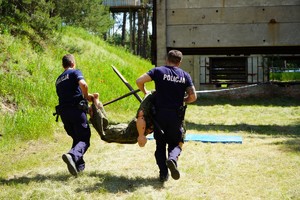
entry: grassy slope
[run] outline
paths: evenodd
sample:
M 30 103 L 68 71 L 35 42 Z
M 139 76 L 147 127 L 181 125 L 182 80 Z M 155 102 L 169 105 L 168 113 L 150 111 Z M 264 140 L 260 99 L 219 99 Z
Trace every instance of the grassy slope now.
M 46 47 L 44 52 L 37 53 L 33 51 L 27 40 L 21 40 L 5 35 L 0 35 L 0 46 L 1 50 L 0 57 L 0 96 L 1 100 L 0 133 L 6 141 L 0 140 L 0 147 L 4 145 L 8 147 L 18 139 L 22 140 L 35 139 L 40 137 L 52 135 L 56 126 L 52 113 L 57 102 L 54 83 L 58 75 L 62 72 L 61 59 L 64 54 L 71 53 L 75 55 L 77 63 L 77 68 L 82 71 L 89 86 L 89 91 L 100 93 L 102 101 L 105 102 L 127 93 L 129 91 L 113 71 L 111 65 L 115 65 L 128 81 L 135 88 L 135 79 L 141 74 L 152 67 L 150 63 L 131 54 L 123 49 L 110 46 L 106 43 L 98 38 L 94 37 L 79 29 L 67 28 L 61 32 L 62 40 L 59 44 Z M 129 121 L 134 114 L 139 102 L 132 96 L 110 105 L 106 109 L 111 115 L 111 120 L 117 122 L 122 121 L 124 122 Z

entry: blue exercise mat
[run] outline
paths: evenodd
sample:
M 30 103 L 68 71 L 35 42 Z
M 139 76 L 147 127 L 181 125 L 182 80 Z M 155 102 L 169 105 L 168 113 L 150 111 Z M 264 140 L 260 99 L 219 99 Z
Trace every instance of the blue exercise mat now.
M 186 141 L 195 141 L 207 143 L 238 143 L 242 144 L 242 137 L 240 136 L 236 136 L 218 135 L 212 135 L 194 134 L 186 134 L 185 142 Z M 152 134 L 146 137 L 150 140 L 153 140 L 153 134 Z

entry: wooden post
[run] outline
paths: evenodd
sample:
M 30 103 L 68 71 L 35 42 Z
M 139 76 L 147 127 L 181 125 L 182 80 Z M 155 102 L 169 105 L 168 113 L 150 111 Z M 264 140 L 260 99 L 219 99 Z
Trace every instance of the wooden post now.
M 116 67 L 112 66 L 112 67 L 114 71 L 119 77 L 122 81 L 127 87 L 130 91 L 134 91 L 133 87 L 128 83 L 128 82 L 117 69 Z M 140 103 L 141 101 L 142 103 L 142 100 L 140 96 L 138 94 L 134 93 L 134 95 Z

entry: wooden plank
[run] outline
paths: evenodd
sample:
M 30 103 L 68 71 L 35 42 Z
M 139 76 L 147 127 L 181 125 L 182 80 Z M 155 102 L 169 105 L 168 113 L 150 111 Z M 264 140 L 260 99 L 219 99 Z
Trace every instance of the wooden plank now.
M 243 66 L 227 66 L 222 65 L 218 66 L 212 66 L 211 69 L 213 71 L 221 71 L 219 70 L 226 71 L 230 71 L 234 70 L 237 71 L 235 70 L 241 71 L 245 71 L 245 67 Z
M 194 76 L 193 80 L 195 87 L 196 90 L 200 90 L 200 56 L 196 55 L 194 55 L 193 58 L 193 68 Z
M 225 80 L 219 80 L 217 81 L 213 81 L 210 83 L 215 84 L 244 84 L 247 82 L 243 80 L 244 81 L 239 81 Z
M 139 89 L 135 90 L 134 90 L 126 94 L 112 100 L 103 104 L 103 106 L 105 106 L 120 100 L 127 97 L 140 91 Z
M 258 80 L 257 81 L 261 83 L 264 82 L 264 78 L 263 80 L 264 76 L 263 61 L 261 56 L 259 56 L 258 59 Z
M 254 57 L 253 58 L 253 73 L 251 74 L 252 76 L 253 83 L 256 83 L 258 79 L 257 72 L 258 74 L 258 68 L 257 70 L 258 64 L 258 60 L 256 56 Z
M 205 75 L 208 73 L 209 73 L 208 68 L 206 64 L 208 61 L 209 63 L 209 59 L 208 57 L 200 56 L 200 83 L 208 83 L 209 81 L 209 77 Z
M 233 80 L 231 79 L 238 80 L 246 80 L 247 78 L 247 76 L 245 75 L 231 75 L 233 74 L 229 75 L 231 74 L 226 75 L 222 75 L 218 74 L 217 75 L 211 74 L 211 78 L 214 79 L 220 79 Z
M 211 70 L 211 74 L 214 75 L 214 74 L 225 75 L 236 75 L 236 74 L 240 75 L 241 74 L 246 75 L 245 71 L 232 71 L 234 70 L 228 71 L 217 71 Z
M 114 71 L 118 76 L 121 80 L 126 86 L 130 91 L 134 91 L 134 90 L 133 88 L 123 76 L 117 69 L 115 66 L 112 66 L 112 67 Z M 136 93 L 133 93 L 133 94 L 137 99 L 139 102 L 142 102 L 142 98 Z
M 247 65 L 247 70 L 248 74 L 252 74 L 253 72 L 253 63 L 252 65 L 253 62 L 252 57 L 250 57 L 246 60 L 248 60 Z M 248 78 L 247 82 L 249 83 L 253 83 L 252 76 L 248 76 Z

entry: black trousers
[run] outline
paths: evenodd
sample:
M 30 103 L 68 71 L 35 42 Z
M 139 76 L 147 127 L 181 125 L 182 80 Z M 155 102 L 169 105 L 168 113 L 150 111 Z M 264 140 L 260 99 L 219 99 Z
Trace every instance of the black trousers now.
M 91 133 L 87 118 L 87 116 L 85 112 L 75 107 L 68 107 L 67 108 L 63 108 L 60 112 L 62 121 L 64 125 L 64 127 L 67 133 L 72 139 L 73 140 L 71 148 L 68 153 L 71 154 L 76 164 L 77 169 L 80 171 L 84 170 L 85 166 L 85 162 L 83 158 L 83 157 L 90 145 L 90 141 Z
M 155 117 L 154 117 L 160 126 L 160 127 L 164 132 L 164 134 L 157 130 L 157 127 L 154 128 L 154 137 L 156 141 L 156 149 L 155 154 L 156 162 L 159 168 L 161 175 L 167 175 L 168 171 L 166 164 L 166 159 L 170 159 L 174 161 L 176 165 L 182 149 L 178 146 L 180 142 L 183 142 L 183 134 L 182 119 L 178 116 L 178 112 L 175 110 L 157 110 Z

